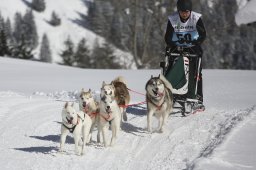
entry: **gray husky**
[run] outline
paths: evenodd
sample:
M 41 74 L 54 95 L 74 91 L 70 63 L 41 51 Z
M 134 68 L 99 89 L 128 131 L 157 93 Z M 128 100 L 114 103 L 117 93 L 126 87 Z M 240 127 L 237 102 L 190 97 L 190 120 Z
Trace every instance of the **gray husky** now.
M 166 78 L 165 78 L 162 74 L 157 77 L 155 77 L 151 76 L 151 77 L 146 84 L 145 90 L 146 89 L 147 110 L 147 128 L 149 132 L 152 132 L 152 116 L 155 115 L 155 116 L 159 121 L 159 131 L 161 134 L 164 130 L 163 127 L 166 123 L 168 116 L 172 111 L 173 107 L 173 101 L 172 86 Z

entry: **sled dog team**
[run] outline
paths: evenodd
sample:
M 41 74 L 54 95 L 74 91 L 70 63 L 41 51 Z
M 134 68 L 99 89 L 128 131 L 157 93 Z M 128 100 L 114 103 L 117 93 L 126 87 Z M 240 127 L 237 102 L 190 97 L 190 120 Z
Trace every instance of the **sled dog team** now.
M 108 84 L 103 81 L 100 93 L 100 100 L 99 102 L 94 99 L 91 89 L 87 91 L 83 89 L 81 90 L 79 100 L 79 111 L 76 111 L 73 103 L 67 102 L 65 104 L 62 111 L 62 119 L 60 143 L 60 152 L 63 151 L 67 133 L 73 133 L 75 145 L 75 152 L 78 156 L 84 154 L 86 144 L 91 140 L 93 130 L 97 125 L 97 142 L 100 143 L 100 134 L 102 134 L 104 148 L 105 147 L 114 145 L 121 127 L 122 121 L 127 121 L 126 107 L 127 107 L 130 101 L 130 96 L 126 82 L 122 76 L 119 76 L 109 84 Z M 156 77 L 151 76 L 145 87 L 146 91 L 147 115 L 147 130 L 152 133 L 152 126 L 151 128 L 153 114 L 155 115 L 159 122 L 158 131 L 162 132 L 168 116 L 172 111 L 173 100 L 172 97 L 172 87 L 162 74 Z M 109 144 L 107 139 L 109 126 L 112 132 L 111 139 Z M 79 143 L 81 145 L 82 140 L 82 146 L 80 150 Z

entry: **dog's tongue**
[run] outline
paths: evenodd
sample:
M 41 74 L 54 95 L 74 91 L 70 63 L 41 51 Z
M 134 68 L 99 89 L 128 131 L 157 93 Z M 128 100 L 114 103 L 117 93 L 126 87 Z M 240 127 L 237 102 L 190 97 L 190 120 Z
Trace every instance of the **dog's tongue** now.
M 161 97 L 163 96 L 163 93 L 158 92 L 157 95 Z

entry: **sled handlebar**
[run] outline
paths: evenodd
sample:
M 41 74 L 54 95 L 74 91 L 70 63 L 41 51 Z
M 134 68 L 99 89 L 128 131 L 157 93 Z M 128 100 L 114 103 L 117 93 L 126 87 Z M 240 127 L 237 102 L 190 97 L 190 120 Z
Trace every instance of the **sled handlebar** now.
M 170 53 L 171 56 L 179 56 L 192 57 L 198 57 L 198 55 L 196 54 L 182 53 Z

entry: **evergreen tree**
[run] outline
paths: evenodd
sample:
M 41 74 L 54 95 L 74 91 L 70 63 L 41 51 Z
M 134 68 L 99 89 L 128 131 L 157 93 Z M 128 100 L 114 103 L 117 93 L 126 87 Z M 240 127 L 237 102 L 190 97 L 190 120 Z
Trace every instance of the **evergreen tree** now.
M 64 65 L 73 66 L 74 62 L 75 64 L 74 53 L 74 44 L 70 38 L 69 36 L 66 41 L 64 43 L 65 49 L 61 52 L 60 56 L 62 57 L 63 61 L 63 63 Z
M 25 39 L 23 34 L 22 36 L 21 34 L 21 42 L 20 40 L 19 44 L 17 44 L 11 49 L 12 53 L 12 56 L 15 58 L 25 59 L 29 59 L 33 58 L 32 49 L 26 45 Z
M 46 7 L 45 2 L 45 0 L 33 0 L 31 4 L 31 7 L 35 10 L 39 12 L 43 12 L 44 11 Z
M 50 47 L 48 38 L 46 34 L 44 34 L 42 39 L 40 51 L 40 59 L 41 61 L 51 63 L 52 61 L 52 59 Z
M 21 40 L 21 35 L 24 35 L 24 31 L 23 26 L 24 25 L 23 18 L 21 14 L 22 13 L 16 12 L 14 22 L 13 39 L 14 37 L 15 44 L 18 44 Z
M 12 34 L 12 30 L 11 23 L 9 18 L 7 18 L 5 26 L 5 30 L 8 44 L 13 44 L 14 42 Z
M 34 16 L 32 10 L 27 10 L 23 18 L 24 24 L 24 28 L 23 26 L 26 44 L 31 48 L 34 49 L 37 47 L 38 43 L 38 37 L 36 25 L 34 18 Z
M 3 56 L 8 55 L 9 57 L 10 53 L 10 50 L 7 44 L 7 38 L 4 30 L 2 29 L 0 29 L 0 56 Z
M 53 11 L 51 17 L 51 19 L 49 23 L 53 26 L 59 26 L 61 24 L 61 20 L 59 16 L 54 12 L 56 11 Z
M 116 60 L 115 56 L 114 56 L 112 47 L 107 43 L 105 42 L 101 47 L 97 41 L 96 41 L 94 45 L 93 54 L 92 52 L 93 58 L 92 65 L 94 68 L 103 69 L 119 69 L 123 67 L 121 66 L 120 66 Z
M 6 33 L 7 29 L 6 24 L 3 17 L 0 14 L 0 56 L 10 55 L 10 50 L 8 46 L 7 38 L 8 38 Z
M 82 38 L 78 44 L 76 52 L 74 57 L 78 67 L 85 68 L 91 68 L 91 61 L 90 52 L 87 45 L 86 44 L 86 39 L 84 38 Z
M 36 25 L 35 23 L 33 14 L 31 10 L 27 10 L 23 18 L 20 13 L 16 13 L 15 16 L 14 30 L 13 34 L 14 42 L 17 46 L 17 44 L 21 44 L 21 40 L 26 42 L 22 42 L 23 43 L 32 50 L 36 48 L 38 44 L 38 38 Z

